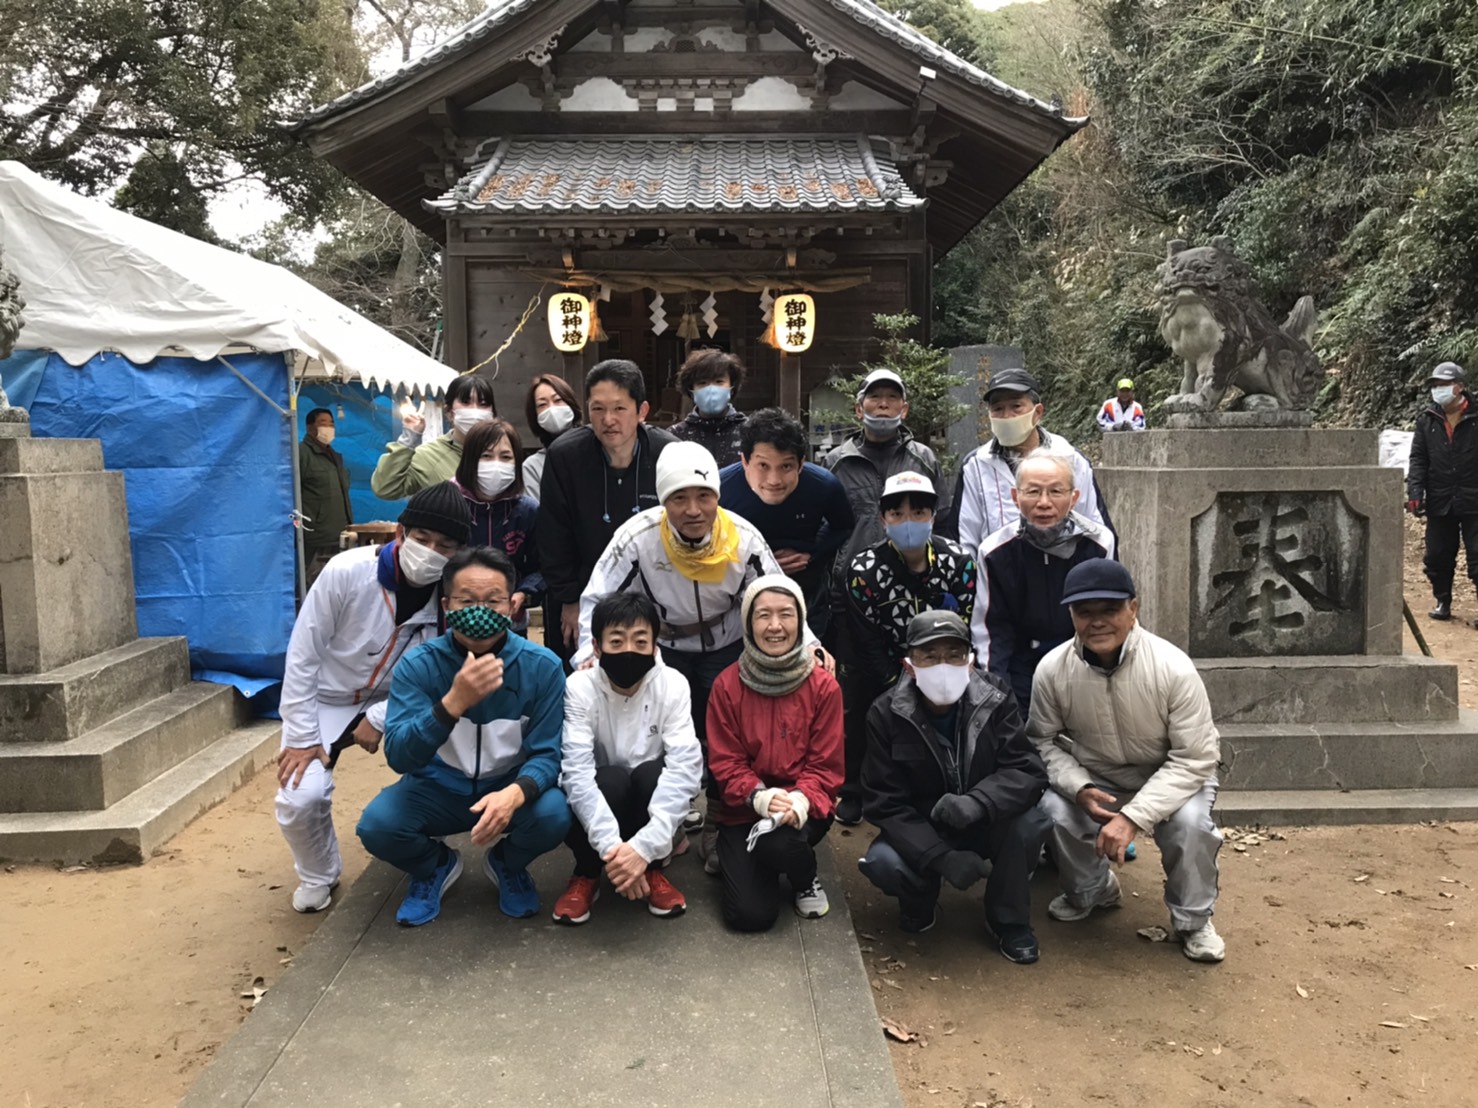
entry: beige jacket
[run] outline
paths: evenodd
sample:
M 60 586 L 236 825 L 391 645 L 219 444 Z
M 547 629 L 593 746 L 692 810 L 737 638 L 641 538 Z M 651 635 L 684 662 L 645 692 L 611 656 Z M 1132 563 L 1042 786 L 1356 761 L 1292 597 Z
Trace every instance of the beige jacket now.
M 1036 670 L 1027 731 L 1045 762 L 1051 787 L 1071 801 L 1094 778 L 1135 794 L 1121 812 L 1144 832 L 1176 813 L 1214 775 L 1219 759 L 1219 739 L 1203 684 L 1191 660 L 1182 650 L 1135 624 L 1125 643 L 1120 665 L 1110 675 L 1084 661 L 1076 637 L 1047 653 Z

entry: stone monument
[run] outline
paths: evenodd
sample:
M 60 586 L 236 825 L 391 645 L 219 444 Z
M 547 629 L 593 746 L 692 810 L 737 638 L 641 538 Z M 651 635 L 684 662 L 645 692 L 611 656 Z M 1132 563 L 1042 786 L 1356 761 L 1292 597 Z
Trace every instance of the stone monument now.
M 1231 822 L 1353 822 L 1478 817 L 1478 714 L 1458 708 L 1456 667 L 1403 652 L 1403 485 L 1401 471 L 1379 466 L 1376 430 L 1314 429 L 1308 407 L 1319 385 L 1318 362 L 1309 345 L 1314 306 L 1305 297 L 1281 327 L 1255 299 L 1250 279 L 1225 242 L 1196 250 L 1174 242 L 1162 271 L 1162 333 L 1187 366 L 1184 390 L 1167 403 L 1169 429 L 1105 437 L 1097 475 L 1119 530 L 1120 557 L 1136 576 L 1143 625 L 1189 652 L 1203 675 L 1222 737 L 1221 816 Z M 1221 411 L 1216 407 L 1233 387 L 1243 390 L 1239 411 Z

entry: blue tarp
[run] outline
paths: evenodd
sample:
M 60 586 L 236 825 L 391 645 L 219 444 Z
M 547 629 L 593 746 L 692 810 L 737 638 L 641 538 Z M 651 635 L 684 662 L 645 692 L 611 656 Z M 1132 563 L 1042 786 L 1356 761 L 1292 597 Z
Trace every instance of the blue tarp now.
M 139 631 L 142 636 L 186 635 L 193 669 L 244 678 L 280 678 L 295 612 L 291 450 L 296 448 L 289 422 L 220 363 L 166 356 L 140 366 L 106 352 L 75 369 L 56 355 L 22 350 L 0 364 L 0 375 L 13 402 L 29 407 L 35 436 L 101 439 L 106 468 L 125 472 Z M 230 364 L 280 406 L 288 407 L 289 373 L 283 355 L 229 355 Z
M 350 475 L 352 509 L 355 523 L 396 520 L 405 506 L 405 500 L 390 501 L 377 498 L 370 488 L 370 477 L 387 444 L 399 437 L 401 426 L 394 399 L 386 393 L 372 393 L 358 383 L 305 385 L 301 390 L 298 405 L 298 439 L 306 434 L 306 415 L 317 407 L 328 408 L 335 416 L 336 436 L 332 445 L 345 459 Z

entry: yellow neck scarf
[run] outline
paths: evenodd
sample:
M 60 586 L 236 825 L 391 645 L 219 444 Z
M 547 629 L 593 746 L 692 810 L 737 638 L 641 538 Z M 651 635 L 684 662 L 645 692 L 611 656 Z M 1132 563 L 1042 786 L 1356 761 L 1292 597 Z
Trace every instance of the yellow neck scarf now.
M 676 569 L 686 578 L 704 584 L 715 584 L 722 581 L 730 564 L 738 561 L 740 534 L 726 510 L 719 509 L 708 542 L 700 547 L 694 547 L 677 535 L 665 511 L 661 518 L 660 531 L 664 550 Z

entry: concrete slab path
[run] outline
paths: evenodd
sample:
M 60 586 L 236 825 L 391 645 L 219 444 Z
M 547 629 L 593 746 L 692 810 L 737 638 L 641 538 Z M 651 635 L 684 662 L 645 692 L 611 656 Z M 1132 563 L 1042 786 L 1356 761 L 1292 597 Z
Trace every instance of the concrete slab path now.
M 401 873 L 375 862 L 334 908 L 309 944 L 183 1100 L 181 1106 L 426 1105 L 694 1106 L 897 1108 L 901 1102 L 847 907 L 826 846 L 818 850 L 833 909 L 820 921 L 804 921 L 787 912 L 766 935 L 739 935 L 726 930 L 719 916 L 719 882 L 703 874 L 694 850 L 674 863 L 669 875 L 689 899 L 686 915 L 662 920 L 604 889 L 586 926 L 557 927 L 548 915 L 569 874 L 570 857 L 564 848 L 540 859 L 533 869 L 545 907 L 537 918 L 515 922 L 500 914 L 478 852 L 463 837 L 450 842 L 463 851 L 465 873 L 447 896 L 440 919 L 421 929 L 400 928 L 393 919 L 405 888 Z

